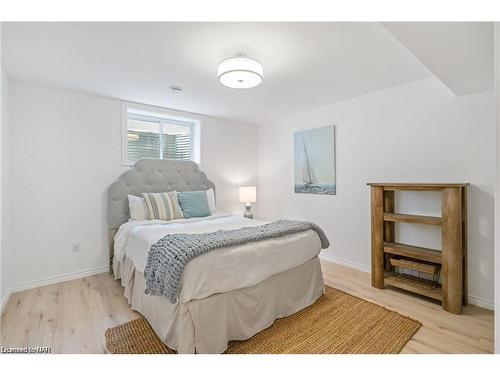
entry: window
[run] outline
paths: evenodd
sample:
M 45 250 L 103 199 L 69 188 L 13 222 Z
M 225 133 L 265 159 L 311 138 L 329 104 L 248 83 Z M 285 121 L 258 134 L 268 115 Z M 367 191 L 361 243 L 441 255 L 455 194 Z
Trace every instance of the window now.
M 123 113 L 124 119 L 124 135 L 123 145 L 124 151 L 123 159 L 125 165 L 132 165 L 141 158 L 191 160 L 199 162 L 199 147 L 197 147 L 196 137 L 197 129 L 199 122 L 195 120 L 177 117 L 170 114 L 164 111 L 156 110 L 154 107 L 151 112 L 142 106 L 136 108 L 125 104 Z

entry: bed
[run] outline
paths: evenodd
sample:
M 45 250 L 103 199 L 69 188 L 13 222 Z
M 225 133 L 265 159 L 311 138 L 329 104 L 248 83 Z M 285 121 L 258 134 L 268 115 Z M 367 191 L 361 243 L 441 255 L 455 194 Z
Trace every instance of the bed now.
M 165 235 L 175 233 L 199 233 L 261 225 L 265 222 L 219 212 L 203 218 L 178 219 L 170 221 L 148 220 L 130 220 L 127 194 L 140 196 L 143 192 L 187 191 L 215 189 L 214 185 L 193 161 L 156 160 L 142 159 L 130 170 L 121 175 L 109 188 L 108 201 L 108 222 L 110 233 L 110 270 L 124 288 L 124 294 L 132 308 L 142 314 L 165 344 L 180 353 L 221 353 L 225 351 L 230 340 L 245 340 L 271 325 L 276 319 L 290 315 L 314 303 L 324 293 L 324 283 L 318 256 L 321 249 L 321 242 L 316 232 L 311 230 L 238 246 L 218 249 L 192 259 L 183 272 L 177 301 L 172 302 L 165 297 L 145 294 L 145 282 L 144 271 L 150 246 Z

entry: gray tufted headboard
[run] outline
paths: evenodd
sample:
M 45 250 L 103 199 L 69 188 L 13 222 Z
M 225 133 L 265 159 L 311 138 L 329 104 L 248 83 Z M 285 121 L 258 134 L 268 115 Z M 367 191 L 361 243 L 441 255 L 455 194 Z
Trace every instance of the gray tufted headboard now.
M 215 190 L 215 186 L 198 167 L 196 163 L 191 161 L 171 160 L 142 159 L 137 161 L 132 169 L 124 173 L 109 187 L 108 196 L 108 208 L 107 217 L 109 228 L 115 230 L 130 218 L 127 194 L 141 196 L 142 193 L 151 192 L 165 192 L 174 190 L 181 191 L 206 190 L 212 188 Z
M 212 188 L 215 190 L 215 186 L 198 167 L 197 163 L 190 161 L 170 160 L 142 159 L 137 161 L 132 169 L 124 173 L 109 187 L 108 194 L 108 202 L 107 219 L 110 232 L 110 255 L 111 261 L 113 254 L 113 240 L 114 234 L 118 228 L 130 218 L 129 212 L 128 199 L 127 195 L 132 195 L 141 196 L 142 193 L 151 192 L 165 192 L 174 190 L 181 191 L 206 190 Z

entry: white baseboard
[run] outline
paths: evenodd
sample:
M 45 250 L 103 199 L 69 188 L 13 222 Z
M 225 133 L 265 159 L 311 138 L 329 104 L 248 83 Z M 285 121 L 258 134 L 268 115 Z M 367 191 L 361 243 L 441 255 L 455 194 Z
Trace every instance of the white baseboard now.
M 335 257 L 324 253 L 320 253 L 319 258 L 323 260 L 338 264 L 351 268 L 364 272 L 369 273 L 371 273 L 370 267 L 365 265 Z
M 3 312 L 3 310 L 7 303 L 12 293 L 10 289 L 11 288 L 7 288 L 5 296 L 2 299 L 0 307 L 0 311 Z
M 76 279 L 106 272 L 110 269 L 108 265 L 85 270 L 69 273 L 59 275 L 28 282 L 16 284 L 7 289 L 6 295 L 2 298 L 0 311 L 3 311 L 12 293 L 57 283 Z M 323 260 L 338 264 L 364 272 L 370 273 L 370 267 L 361 264 L 336 257 L 321 252 L 318 257 Z M 495 309 L 493 301 L 479 297 L 469 295 L 469 303 L 477 306 L 491 310 Z
M 372 273 L 370 267 L 343 259 L 332 256 L 324 253 L 320 253 L 319 258 L 323 260 L 338 264 L 368 273 Z M 494 305 L 493 301 L 479 297 L 474 297 L 476 296 L 469 295 L 468 300 L 470 304 L 484 308 L 490 310 L 494 310 Z
M 84 270 L 78 271 L 45 278 L 22 283 L 16 284 L 11 286 L 7 289 L 6 294 L 3 298 L 1 302 L 0 310 L 3 311 L 4 307 L 6 306 L 9 299 L 12 294 L 18 292 L 57 283 L 76 279 L 102 273 L 109 271 L 109 266 L 107 265 Z
M 109 266 L 107 265 L 105 266 L 101 266 L 85 270 L 62 274 L 55 276 L 31 281 L 22 283 L 16 284 L 10 287 L 10 293 L 14 293 L 30 289 L 44 286 L 61 282 L 72 280 L 97 274 L 106 272 L 109 270 Z
M 469 295 L 468 300 L 469 304 L 470 304 L 484 308 L 490 310 L 494 311 L 494 302 L 480 297 L 477 297 Z

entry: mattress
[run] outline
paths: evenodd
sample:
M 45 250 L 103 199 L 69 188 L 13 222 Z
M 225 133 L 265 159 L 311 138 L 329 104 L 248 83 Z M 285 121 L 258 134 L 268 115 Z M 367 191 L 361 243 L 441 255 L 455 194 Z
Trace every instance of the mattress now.
M 310 230 L 277 238 L 231 247 L 218 249 L 199 256 L 190 261 L 184 270 L 179 289 L 178 301 L 184 303 L 205 298 L 220 293 L 224 293 L 256 285 L 270 277 L 304 264 L 317 256 L 321 250 L 321 243 L 316 231 Z M 180 219 L 166 222 L 157 220 L 137 221 L 129 221 L 121 226 L 115 237 L 115 275 L 119 278 L 121 273 L 118 268 L 125 258 L 129 258 L 137 271 L 143 273 L 147 260 L 149 250 L 154 243 L 167 234 L 182 233 L 205 233 L 223 229 L 235 229 L 243 227 L 263 225 L 268 222 L 249 219 L 239 216 L 220 213 L 216 213 L 205 218 Z

